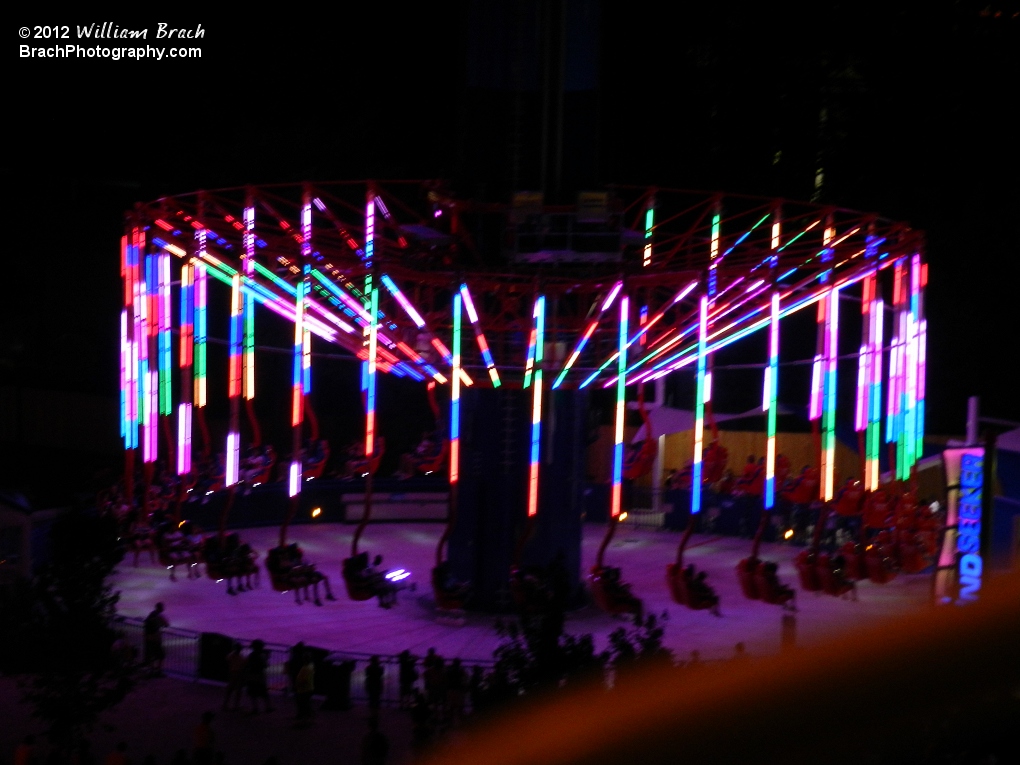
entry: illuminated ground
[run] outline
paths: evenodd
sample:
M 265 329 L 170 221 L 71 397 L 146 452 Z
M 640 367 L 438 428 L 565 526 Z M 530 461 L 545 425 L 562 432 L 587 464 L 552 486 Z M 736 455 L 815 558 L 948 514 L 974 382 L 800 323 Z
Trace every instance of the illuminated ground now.
M 171 625 L 188 630 L 217 632 L 245 639 L 261 638 L 273 643 L 292 644 L 300 640 L 325 648 L 365 653 L 395 654 L 406 648 L 421 656 L 431 646 L 443 655 L 477 661 L 489 659 L 497 642 L 491 615 L 471 614 L 461 628 L 437 623 L 427 579 L 441 527 L 434 524 L 382 524 L 370 526 L 362 537 L 362 549 L 383 553 L 388 564 L 411 569 L 420 586 L 416 593 L 403 593 L 398 607 L 389 611 L 378 608 L 375 601 L 353 602 L 346 599 L 339 573 L 341 560 L 350 546 L 353 525 L 298 525 L 290 535 L 332 580 L 338 600 L 318 608 L 311 604 L 296 606 L 291 595 L 274 592 L 263 575 L 262 588 L 230 598 L 223 585 L 207 579 L 170 581 L 166 571 L 143 557 L 137 570 L 127 558 L 113 579 L 122 596 L 118 608 L 124 616 L 144 616 L 157 601 L 164 601 Z M 780 645 L 780 608 L 745 599 L 740 592 L 733 566 L 750 552 L 750 540 L 694 535 L 685 558 L 707 571 L 722 600 L 722 618 L 689 610 L 672 602 L 664 583 L 664 567 L 674 559 L 680 533 L 621 527 L 606 556 L 607 563 L 621 566 L 625 576 L 651 612 L 669 612 L 665 643 L 684 658 L 695 648 L 707 659 L 729 657 L 736 642 L 744 641 L 750 654 L 777 653 Z M 900 576 L 884 586 L 861 582 L 857 602 L 798 591 L 798 642 L 804 645 L 929 604 L 930 575 Z M 567 615 L 566 630 L 574 634 L 593 633 L 598 648 L 605 647 L 607 634 L 624 623 L 590 606 Z M 760 557 L 780 562 L 780 578 L 795 585 L 792 560 L 799 548 L 765 544 Z M 585 571 L 591 565 L 605 527 L 584 527 L 583 556 Z M 277 528 L 245 530 L 242 537 L 263 551 L 276 544 Z

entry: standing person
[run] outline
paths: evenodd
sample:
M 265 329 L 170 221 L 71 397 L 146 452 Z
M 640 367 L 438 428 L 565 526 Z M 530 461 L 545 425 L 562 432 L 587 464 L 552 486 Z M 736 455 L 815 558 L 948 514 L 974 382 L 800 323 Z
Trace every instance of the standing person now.
M 266 671 L 268 667 L 269 657 L 262 640 L 257 639 L 252 642 L 250 652 L 245 662 L 245 675 L 248 692 L 252 706 L 252 714 L 258 714 L 258 700 L 262 698 L 264 708 L 267 713 L 273 711 L 268 694 Z
M 361 765 L 385 765 L 388 756 L 389 746 L 388 737 L 378 729 L 378 719 L 372 716 L 369 720 L 369 730 L 362 739 Z
M 374 654 L 371 658 L 365 672 L 365 686 L 368 697 L 370 711 L 373 718 L 378 715 L 383 687 L 383 682 L 385 670 L 381 664 L 378 656 Z
M 297 710 L 297 720 L 302 721 L 309 721 L 312 716 L 311 704 L 315 685 L 314 662 L 310 652 L 304 650 L 299 661 L 300 666 L 295 676 L 293 687 Z
M 226 711 L 230 705 L 231 699 L 233 699 L 233 709 L 237 711 L 240 707 L 244 684 L 245 658 L 242 653 L 242 648 L 240 643 L 235 642 L 226 658 L 227 668 L 227 687 L 222 709 Z
M 289 680 L 291 692 L 296 694 L 295 684 L 297 676 L 304 662 L 305 656 L 305 644 L 300 641 L 291 648 L 286 667 Z
M 405 709 L 409 707 L 413 697 L 414 685 L 418 677 L 418 673 L 416 667 L 416 660 L 409 650 L 404 649 L 399 656 L 399 678 L 400 708 Z
M 430 704 L 437 709 L 441 708 L 445 702 L 444 681 L 445 668 L 443 658 L 437 654 L 433 653 L 429 662 L 424 668 L 423 677 L 426 696 Z
M 164 606 L 163 602 L 158 602 L 153 611 L 148 614 L 143 624 L 143 634 L 144 662 L 149 668 L 152 676 L 162 676 L 165 653 L 162 640 L 162 630 L 170 626 L 164 614 Z
M 211 727 L 214 716 L 213 712 L 207 711 L 202 714 L 201 720 L 194 732 L 193 765 L 212 765 L 215 753 L 214 746 L 214 733 Z
M 461 660 L 455 657 L 445 672 L 446 700 L 450 715 L 450 723 L 455 726 L 459 724 L 463 715 L 466 689 L 467 685 L 467 674 L 461 665 Z

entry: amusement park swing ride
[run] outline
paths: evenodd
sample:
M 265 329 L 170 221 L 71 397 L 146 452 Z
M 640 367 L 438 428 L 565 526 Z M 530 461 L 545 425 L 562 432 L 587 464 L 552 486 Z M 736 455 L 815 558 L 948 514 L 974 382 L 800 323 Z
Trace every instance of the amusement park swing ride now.
M 313 343 L 337 347 L 362 365 L 363 441 L 351 464 L 365 487 L 365 508 L 341 572 L 350 599 L 364 600 L 401 587 L 409 571 L 374 572 L 359 541 L 372 513 L 373 484 L 386 447 L 377 418 L 380 373 L 427 385 L 439 435 L 414 466 L 431 474 L 448 465 L 449 515 L 437 545 L 431 585 L 439 611 L 458 614 L 470 603 L 471 583 L 454 580 L 448 566 L 464 459 L 472 448 L 461 429 L 464 393 L 473 389 L 519 391 L 530 398 L 522 531 L 508 576 L 519 606 L 534 599 L 520 561 L 543 504 L 544 460 L 552 397 L 558 391 L 606 390 L 616 396 L 607 532 L 587 581 L 594 602 L 611 614 L 640 615 L 643 603 L 602 558 L 624 511 L 626 483 L 651 471 L 657 448 L 652 436 L 628 452 L 624 442 L 626 388 L 634 388 L 644 422 L 644 385 L 685 369 L 695 374 L 694 443 L 688 494 L 690 520 L 665 578 L 672 600 L 693 610 L 718 610 L 718 598 L 683 556 L 708 490 L 720 480 L 727 461 L 712 420 L 712 354 L 760 330 L 769 336 L 760 405 L 768 426 L 760 487 L 761 521 L 751 554 L 736 569 L 745 596 L 789 608 L 795 595 L 757 555 L 762 533 L 779 501 L 823 506 L 813 542 L 796 560 L 802 589 L 845 595 L 859 578 L 888 582 L 899 570 L 918 571 L 928 564 L 935 544 L 909 483 L 924 433 L 926 321 L 922 304 L 927 275 L 922 235 L 901 222 L 829 206 L 717 193 L 619 186 L 577 206 L 501 205 L 461 199 L 436 182 L 351 182 L 249 187 L 187 194 L 140 204 L 128 214 L 121 244 L 121 418 L 127 496 L 146 499 L 158 460 L 177 484 L 175 522 L 189 488 L 228 492 L 218 535 L 204 547 L 227 549 L 226 522 L 240 483 L 267 485 L 278 458 L 263 442 L 256 412 L 255 312 L 293 327 L 289 405 L 291 449 L 283 470 L 287 501 L 278 544 L 266 560 L 274 587 L 284 592 L 322 579 L 287 539 L 306 481 L 322 477 L 331 453 L 311 406 Z M 788 466 L 776 452 L 780 322 L 799 311 L 815 311 L 816 343 L 807 411 L 817 437 L 817 464 L 784 488 Z M 860 441 L 861 479 L 838 491 L 835 458 L 840 295 L 860 295 L 862 334 L 857 362 L 855 427 Z M 223 465 L 215 466 L 206 422 L 208 315 L 218 294 L 229 309 L 228 421 Z M 829 512 L 855 520 L 860 537 L 832 554 L 820 550 L 820 535 Z M 242 470 L 241 402 L 252 434 L 249 452 L 263 455 L 252 471 Z M 885 443 L 894 481 L 882 484 L 878 454 Z M 238 575 L 219 559 L 208 571 L 217 579 Z M 443 418 L 436 399 L 449 401 Z M 289 580 L 283 569 L 305 572 Z

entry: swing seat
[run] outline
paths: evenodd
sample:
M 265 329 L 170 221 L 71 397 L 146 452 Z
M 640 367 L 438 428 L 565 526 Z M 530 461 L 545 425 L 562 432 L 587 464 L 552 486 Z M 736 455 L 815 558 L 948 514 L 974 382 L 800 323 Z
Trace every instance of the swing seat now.
M 342 575 L 349 598 L 355 601 L 367 601 L 377 596 L 377 590 L 373 582 L 361 574 L 369 567 L 369 557 L 367 553 L 363 552 L 355 556 L 344 559 L 342 565 Z
M 423 455 L 416 461 L 415 466 L 418 473 L 426 475 L 441 470 L 446 461 L 449 450 L 449 440 L 443 439 L 438 448 L 433 454 L 429 454 Z
M 779 580 L 775 568 L 761 561 L 755 572 L 755 585 L 762 601 L 769 604 L 784 606 L 795 599 L 795 591 L 790 587 Z
M 812 550 L 803 550 L 795 557 L 795 565 L 797 569 L 801 588 L 806 591 L 817 592 L 822 590 L 822 584 L 818 575 L 816 564 L 817 555 Z
M 885 584 L 895 578 L 898 572 L 893 547 L 889 541 L 889 536 L 887 532 L 880 532 L 873 542 L 865 552 L 865 559 L 869 579 L 876 584 Z
M 643 613 L 643 602 L 631 593 L 628 586 L 620 581 L 613 582 L 607 575 L 608 571 L 605 567 L 593 566 L 588 578 L 588 582 L 593 599 L 600 609 L 612 615 L 632 614 L 640 617 Z
M 693 610 L 709 610 L 719 605 L 719 597 L 708 587 L 697 585 L 682 565 L 675 563 L 666 565 L 666 580 L 672 599 L 677 603 Z
M 855 582 L 846 577 L 843 567 L 837 564 L 833 558 L 826 553 L 819 553 L 817 557 L 816 568 L 823 592 L 829 595 L 838 597 L 848 593 L 855 589 Z
M 438 567 L 433 567 L 431 574 L 431 582 L 437 609 L 441 611 L 463 611 L 471 588 L 466 584 L 451 588 L 444 585 L 442 570 Z
M 864 555 L 864 546 L 857 542 L 849 541 L 842 546 L 840 551 L 844 559 L 845 565 L 844 574 L 847 579 L 855 581 L 859 581 L 868 578 L 867 567 Z
M 703 456 L 703 482 L 706 484 L 715 484 L 722 480 L 728 463 L 728 449 L 713 442 L 707 447 Z
M 327 442 L 323 447 L 323 453 L 316 459 L 306 458 L 302 468 L 303 472 L 304 479 L 320 479 L 324 472 L 325 467 L 329 459 L 330 450 Z
M 851 486 L 845 487 L 839 494 L 834 504 L 834 509 L 837 514 L 843 517 L 851 517 L 860 514 L 861 510 L 861 504 L 865 494 L 861 482 L 856 482 Z
M 657 444 L 655 439 L 650 438 L 642 441 L 632 449 L 625 459 L 623 467 L 623 479 L 634 480 L 643 476 L 650 472 L 657 455 Z
M 745 597 L 752 600 L 760 600 L 761 598 L 757 583 L 757 572 L 762 565 L 762 561 L 756 557 L 750 557 L 742 560 L 736 565 L 736 570 L 741 589 Z
M 511 568 L 509 586 L 511 597 L 517 609 L 526 614 L 537 615 L 546 613 L 550 608 L 552 600 L 552 593 L 545 584 L 518 567 Z

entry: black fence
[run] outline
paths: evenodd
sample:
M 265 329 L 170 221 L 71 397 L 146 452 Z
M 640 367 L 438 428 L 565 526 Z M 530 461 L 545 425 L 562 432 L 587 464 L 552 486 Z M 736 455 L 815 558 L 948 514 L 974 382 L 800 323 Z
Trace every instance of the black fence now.
M 251 642 L 216 633 L 201 633 L 169 627 L 162 631 L 162 640 L 165 653 L 162 670 L 169 675 L 186 679 L 223 683 L 227 681 L 227 655 L 236 642 L 247 652 Z M 367 702 L 368 698 L 365 688 L 365 671 L 372 654 L 337 651 L 306 645 L 316 664 L 316 693 L 339 708 L 345 708 L 349 703 Z M 265 643 L 270 660 L 266 672 L 269 692 L 290 693 L 290 682 L 287 667 L 291 646 Z M 376 654 L 384 668 L 384 680 L 381 704 L 394 707 L 400 700 L 399 675 L 399 660 L 397 656 Z M 123 618 L 118 621 L 118 629 L 122 630 L 126 642 L 138 656 L 143 656 L 143 619 Z M 414 686 L 423 691 L 421 657 L 417 657 L 419 679 Z M 487 672 L 492 666 L 492 662 L 475 662 L 464 667 L 482 666 Z

